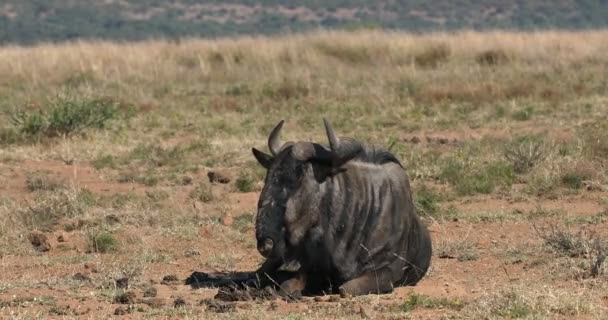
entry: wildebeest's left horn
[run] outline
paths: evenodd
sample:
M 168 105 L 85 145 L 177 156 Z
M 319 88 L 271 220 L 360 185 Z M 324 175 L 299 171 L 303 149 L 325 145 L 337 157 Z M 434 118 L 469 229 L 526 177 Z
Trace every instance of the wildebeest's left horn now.
M 335 152 L 339 149 L 340 145 L 340 143 L 331 126 L 326 118 L 323 119 L 323 120 L 329 142 L 330 150 L 334 151 Z
M 274 128 L 271 132 L 269 136 L 268 142 L 268 146 L 270 151 L 273 156 L 276 156 L 280 151 L 282 144 L 279 138 L 279 134 L 281 130 L 285 120 L 281 120 Z

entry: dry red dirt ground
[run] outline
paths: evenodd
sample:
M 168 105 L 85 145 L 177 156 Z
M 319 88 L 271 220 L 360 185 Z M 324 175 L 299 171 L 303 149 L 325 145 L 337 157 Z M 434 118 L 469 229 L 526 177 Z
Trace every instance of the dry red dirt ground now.
M 434 243 L 435 251 L 430 272 L 416 287 L 397 288 L 393 294 L 351 299 L 334 297 L 319 301 L 308 300 L 289 303 L 280 300 L 261 302 L 239 302 L 225 314 L 217 313 L 200 303 L 204 299 L 213 298 L 218 289 L 193 289 L 182 283 L 193 271 L 216 271 L 203 261 L 217 254 L 229 254 L 233 270 L 252 270 L 262 261 L 254 246 L 218 241 L 217 232 L 226 225 L 203 224 L 197 228 L 195 236 L 189 239 L 160 234 L 149 228 L 125 225 L 118 234 L 122 243 L 141 242 L 141 246 L 172 257 L 167 261 L 145 261 L 138 284 L 127 289 L 135 295 L 126 305 L 113 300 L 113 289 L 99 289 L 99 283 L 113 281 L 112 265 L 129 260 L 133 246 L 127 245 L 114 254 L 87 253 L 87 242 L 82 232 L 68 232 L 59 227 L 55 231 L 46 233 L 51 247 L 51 251 L 29 255 L 0 255 L 0 301 L 2 318 L 33 318 L 51 316 L 55 318 L 110 318 L 118 311 L 124 319 L 190 317 L 237 317 L 245 318 L 307 316 L 314 318 L 335 307 L 339 317 L 396 318 L 406 315 L 416 319 L 434 319 L 459 314 L 460 305 L 474 304 L 490 294 L 533 286 L 548 287 L 550 291 L 583 292 L 586 287 L 599 285 L 566 268 L 561 269 L 554 254 L 547 251 L 531 221 L 522 217 L 539 206 L 547 210 L 558 210 L 570 218 L 594 216 L 606 209 L 600 200 L 608 196 L 607 192 L 589 192 L 556 200 L 542 200 L 535 203 L 497 199 L 488 195 L 455 200 L 449 203 L 463 212 L 496 212 L 510 218 L 506 219 L 434 221 L 427 219 Z M 19 201 L 31 201 L 32 193 L 27 190 L 25 181 L 28 173 L 43 170 L 56 179 L 90 190 L 95 194 L 110 194 L 131 191 L 143 193 L 152 187 L 135 184 L 109 182 L 95 169 L 86 165 L 47 161 L 25 161 L 0 165 L 3 182 L 0 186 L 0 193 Z M 241 212 L 255 212 L 258 193 L 237 193 L 220 185 L 213 185 L 214 191 L 222 192 L 231 217 L 227 219 L 219 212 L 204 213 L 220 218 L 221 224 L 231 225 Z M 413 293 L 456 304 L 422 306 L 401 314 L 400 309 Z M 608 306 L 606 291 L 591 301 L 594 315 L 601 314 Z M 175 192 L 166 201 L 173 204 L 187 200 L 188 187 L 175 187 Z M 608 237 L 608 222 L 582 225 L 586 230 Z M 566 308 L 563 317 L 595 318 Z M 459 258 L 462 249 L 452 248 L 457 243 L 463 243 L 472 256 Z M 251 223 L 241 230 L 246 238 L 253 238 L 253 227 Z M 156 289 L 155 297 L 144 297 L 144 291 L 151 286 Z M 168 283 L 162 281 L 166 275 L 175 275 L 179 281 Z M 175 309 L 175 300 L 182 298 L 186 306 Z M 206 175 L 201 172 L 194 179 L 205 179 Z M 552 216 L 541 222 L 563 219 Z

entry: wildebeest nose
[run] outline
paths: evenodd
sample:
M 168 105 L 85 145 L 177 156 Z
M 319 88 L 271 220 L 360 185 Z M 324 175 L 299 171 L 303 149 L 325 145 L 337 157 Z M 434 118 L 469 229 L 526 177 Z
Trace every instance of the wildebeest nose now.
M 258 250 L 263 257 L 268 257 L 272 251 L 274 245 L 273 240 L 269 239 L 271 238 L 266 238 L 266 239 L 262 241 L 258 241 Z

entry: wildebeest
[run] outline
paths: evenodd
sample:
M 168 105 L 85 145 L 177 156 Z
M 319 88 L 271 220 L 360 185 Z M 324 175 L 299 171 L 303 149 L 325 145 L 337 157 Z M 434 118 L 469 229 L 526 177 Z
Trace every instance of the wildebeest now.
M 279 137 L 284 121 L 279 122 L 270 134 L 268 141 L 270 155 L 254 148 L 252 152 L 257 160 L 267 171 L 263 187 L 259 199 L 255 227 L 258 252 L 267 259 L 253 275 L 246 275 L 241 280 L 245 281 L 253 276 L 263 284 L 279 284 L 283 292 L 308 294 L 329 293 L 341 293 L 355 295 L 392 292 L 394 287 L 416 284 L 427 272 L 432 252 L 430 235 L 415 213 L 408 176 L 397 158 L 386 150 L 366 146 L 353 139 L 337 137 L 328 121 L 324 119 L 329 145 L 301 141 L 282 144 Z

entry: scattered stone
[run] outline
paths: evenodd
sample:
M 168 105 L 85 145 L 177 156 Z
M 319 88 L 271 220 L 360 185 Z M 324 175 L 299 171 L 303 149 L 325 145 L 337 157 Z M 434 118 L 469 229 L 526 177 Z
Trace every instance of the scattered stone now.
M 324 302 L 324 297 L 322 296 L 316 296 L 312 299 L 316 302 Z
M 146 288 L 143 293 L 143 297 L 149 298 L 150 297 L 156 297 L 157 295 L 157 290 L 155 287 L 151 286 L 150 286 Z
M 127 277 L 123 277 L 123 278 L 118 279 L 115 281 L 117 289 L 118 288 L 123 289 L 127 289 L 129 286 L 129 280 Z
M 184 254 L 186 257 L 199 256 L 201 255 L 200 251 L 197 250 L 192 248 L 189 248 L 184 251 Z
M 179 282 L 179 280 L 177 276 L 175 275 L 165 275 L 161 281 L 161 284 L 167 285 L 178 284 Z
M 66 238 L 67 237 L 63 234 L 60 234 L 57 238 L 57 242 L 62 243 L 67 241 Z
M 440 144 L 447 144 L 449 141 L 449 139 L 444 137 L 439 137 L 441 138 L 437 138 L 437 140 L 439 143 Z
M 129 291 L 122 294 L 115 296 L 113 300 L 114 303 L 125 304 L 131 304 L 135 303 L 136 294 L 134 292 L 130 291 Z
M 50 250 L 51 246 L 46 235 L 39 231 L 33 231 L 28 235 L 28 239 L 35 249 L 40 252 L 46 252 Z
M 342 297 L 343 299 L 342 295 L 346 295 L 345 296 L 347 295 L 342 293 L 339 295 L 331 295 L 327 301 L 330 302 L 339 302 Z
M 124 315 L 128 313 L 128 310 L 122 307 L 119 307 L 115 309 L 114 314 L 115 315 Z
M 182 297 L 178 297 L 174 302 L 174 308 L 177 308 L 186 306 L 186 302 Z
M 217 183 L 226 184 L 230 182 L 231 180 L 230 176 L 225 172 L 216 170 L 214 171 L 209 171 L 207 174 L 208 178 L 211 183 Z
M 87 262 L 84 264 L 84 268 L 87 270 L 88 270 L 93 273 L 97 273 L 98 272 L 97 265 L 95 263 L 91 262 Z
M 410 141 L 412 143 L 417 144 L 421 142 L 421 139 L 417 136 L 415 136 L 411 138 Z
M 88 276 L 84 274 L 79 272 L 80 273 L 76 273 L 72 278 L 77 281 L 87 282 L 91 280 L 92 279 Z

